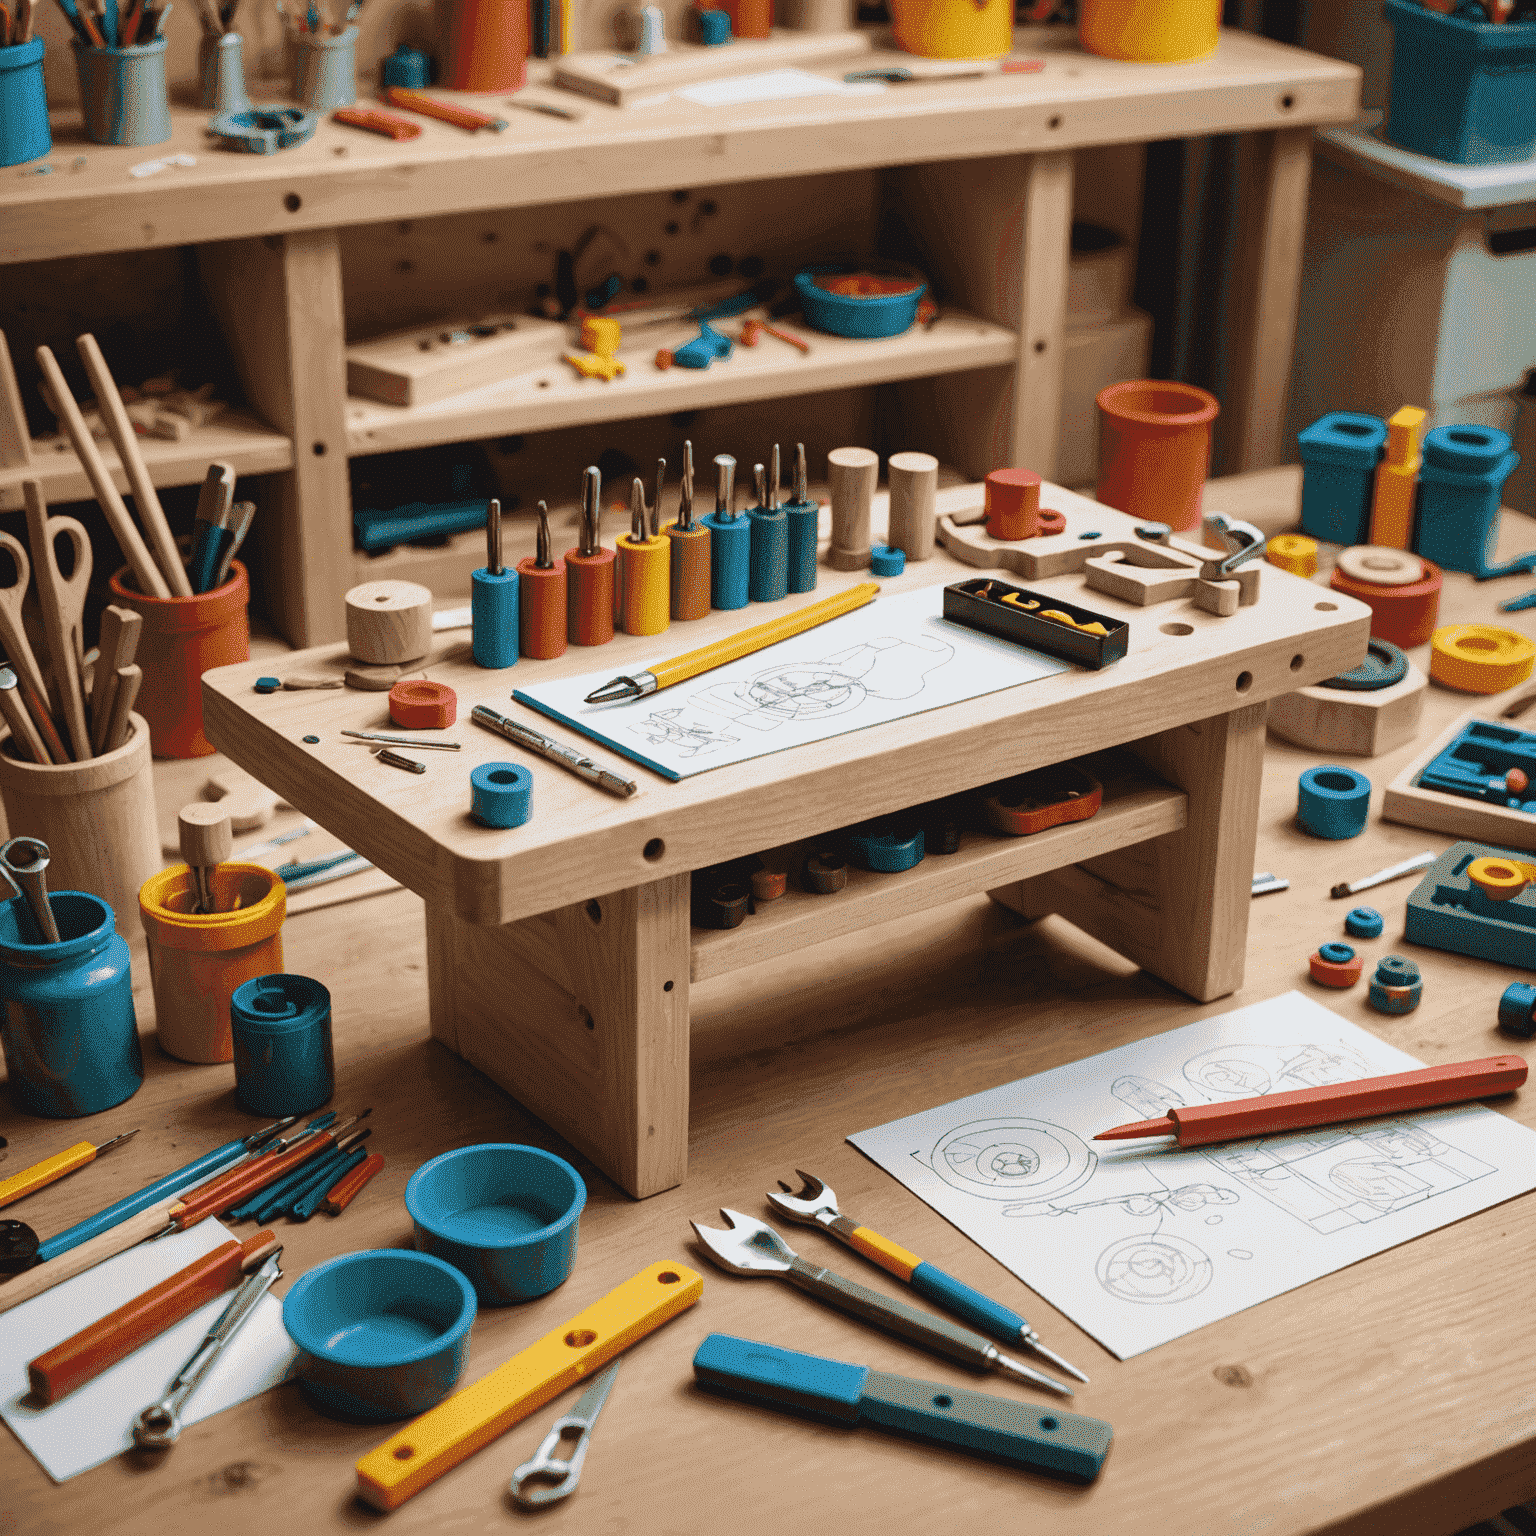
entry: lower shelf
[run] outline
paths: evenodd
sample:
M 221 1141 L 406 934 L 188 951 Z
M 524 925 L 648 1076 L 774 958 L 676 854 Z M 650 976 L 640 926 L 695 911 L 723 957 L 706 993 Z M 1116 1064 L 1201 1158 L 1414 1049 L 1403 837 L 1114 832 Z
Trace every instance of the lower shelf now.
M 1082 764 L 1103 783 L 1103 806 L 1093 818 L 1020 838 L 968 831 L 954 855 L 930 855 L 914 868 L 897 874 L 879 874 L 850 867 L 846 888 L 831 895 L 814 895 L 792 885 L 782 898 L 762 906 L 734 930 L 692 929 L 690 979 L 701 981 L 831 939 L 1180 830 L 1186 825 L 1187 795 L 1155 778 L 1130 753 L 1115 751 L 1084 759 Z M 781 858 L 764 855 L 770 867 L 799 867 L 789 850 L 780 850 Z

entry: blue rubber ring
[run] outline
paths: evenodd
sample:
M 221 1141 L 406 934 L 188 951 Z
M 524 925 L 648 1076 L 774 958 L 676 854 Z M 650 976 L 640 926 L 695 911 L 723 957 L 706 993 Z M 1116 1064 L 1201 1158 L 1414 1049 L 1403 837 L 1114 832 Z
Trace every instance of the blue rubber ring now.
M 859 863 L 868 870 L 884 873 L 902 872 L 922 862 L 925 855 L 925 836 L 922 828 L 894 828 L 877 824 L 855 829 L 850 835 L 851 847 Z
M 906 560 L 906 554 L 901 548 L 892 546 L 876 546 L 871 552 L 870 569 L 874 575 L 888 577 L 900 576 L 904 571 Z
M 1362 906 L 1350 910 L 1345 919 L 1345 930 L 1348 935 L 1359 938 L 1376 938 L 1382 934 L 1384 927 L 1384 920 L 1380 912 L 1370 907 Z
M 1297 818 L 1303 828 L 1318 837 L 1331 840 L 1344 840 L 1358 835 L 1364 830 L 1369 814 L 1371 782 L 1363 775 L 1340 765 L 1324 764 L 1305 771 L 1299 778 Z
M 532 776 L 527 768 L 508 762 L 492 762 L 479 765 L 471 773 L 472 804 L 471 815 L 486 826 L 497 828 L 512 828 L 526 823 L 531 817 Z
M 1516 982 L 1507 987 L 1500 1000 L 1498 1007 L 1498 1022 L 1500 1029 L 1509 1034 L 1524 1039 L 1536 1038 L 1536 987 L 1529 984 Z
M 1336 941 L 1319 945 L 1318 956 L 1331 965 L 1343 965 L 1353 960 L 1356 953 L 1352 946 Z
M 265 676 L 257 679 L 254 686 L 257 693 L 268 694 L 280 690 L 282 686 L 281 680 L 275 677 Z

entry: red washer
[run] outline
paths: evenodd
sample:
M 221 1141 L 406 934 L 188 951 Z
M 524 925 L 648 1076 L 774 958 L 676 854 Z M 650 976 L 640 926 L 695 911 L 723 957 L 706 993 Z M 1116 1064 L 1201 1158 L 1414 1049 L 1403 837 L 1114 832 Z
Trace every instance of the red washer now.
M 419 679 L 398 681 L 389 691 L 388 700 L 391 721 L 398 727 L 409 729 L 443 728 L 455 724 L 457 700 L 454 691 L 446 685 Z

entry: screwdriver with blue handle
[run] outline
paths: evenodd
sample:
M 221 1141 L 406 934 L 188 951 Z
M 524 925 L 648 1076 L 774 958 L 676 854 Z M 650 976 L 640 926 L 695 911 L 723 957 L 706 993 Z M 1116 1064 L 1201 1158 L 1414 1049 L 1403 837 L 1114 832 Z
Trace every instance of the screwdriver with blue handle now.
M 941 1305 L 992 1337 L 1009 1344 L 1024 1347 L 1085 1384 L 1089 1379 L 1084 1373 L 1042 1345 L 1027 1320 L 838 1210 L 835 1192 L 820 1179 L 796 1169 L 803 1186 L 798 1195 L 790 1194 L 790 1186 L 780 1181 L 780 1192 L 768 1192 L 766 1198 L 775 1211 L 791 1221 L 820 1227 L 936 1304 Z
M 693 1361 L 696 1378 L 703 1385 L 736 1396 L 844 1424 L 867 1424 L 935 1443 L 949 1445 L 1082 1482 L 1092 1481 L 1102 1468 L 1114 1432 L 1107 1422 L 1053 1408 L 1049 1410 L 973 1390 L 901 1376 L 713 1332 L 700 1344 Z

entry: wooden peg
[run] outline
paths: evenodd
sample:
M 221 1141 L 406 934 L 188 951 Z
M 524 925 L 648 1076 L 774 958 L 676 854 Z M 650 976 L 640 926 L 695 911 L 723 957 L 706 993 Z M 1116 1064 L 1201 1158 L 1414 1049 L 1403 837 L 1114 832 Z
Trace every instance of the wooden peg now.
M 184 861 L 193 866 L 208 868 L 229 860 L 232 850 L 232 827 L 229 812 L 219 802 L 195 801 L 181 808 L 178 819 L 180 852 Z
M 425 657 L 432 641 L 432 594 L 427 588 L 408 581 L 382 580 L 356 586 L 345 594 L 347 636 L 352 657 L 369 664 L 401 664 Z
M 889 502 L 888 545 L 902 549 L 909 561 L 927 560 L 932 556 L 935 542 L 938 459 L 920 451 L 893 454 L 888 461 Z
M 32 462 L 31 444 L 17 379 L 3 332 L 0 332 L 0 468 L 28 468 Z
M 23 484 L 30 547 L 55 687 L 74 760 L 85 761 L 92 755 L 84 708 L 78 659 L 82 649 L 79 639 L 85 593 L 91 575 L 91 547 L 84 527 L 72 518 L 49 518 L 40 480 L 28 479 Z M 53 541 L 61 533 L 68 535 L 74 546 L 74 569 L 68 581 L 61 575 Z
M 867 568 L 871 558 L 870 535 L 871 504 L 878 476 L 879 455 L 871 450 L 854 447 L 833 449 L 828 456 L 832 520 L 831 542 L 826 561 L 834 569 L 848 571 Z
M 117 682 L 113 695 L 111 715 L 108 724 L 105 750 L 110 752 L 123 745 L 126 740 L 129 727 L 129 716 L 138 694 L 142 679 L 141 669 L 135 664 L 116 669 Z
M 110 604 L 103 612 L 100 631 L 99 654 L 91 698 L 91 741 L 93 754 L 99 754 L 105 750 L 119 668 L 133 664 L 142 628 L 142 617 L 136 611 Z

